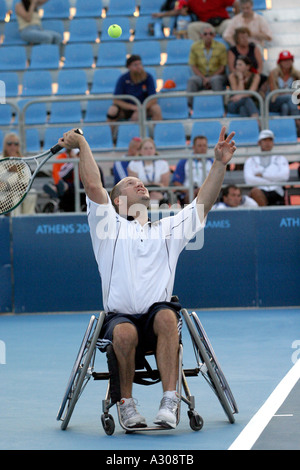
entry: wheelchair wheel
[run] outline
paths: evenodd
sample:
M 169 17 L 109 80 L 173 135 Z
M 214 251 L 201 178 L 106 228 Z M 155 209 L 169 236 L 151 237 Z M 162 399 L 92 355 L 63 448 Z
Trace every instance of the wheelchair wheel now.
M 194 348 L 196 359 L 198 363 L 199 370 L 216 395 L 227 416 L 230 423 L 234 423 L 235 419 L 233 415 L 239 412 L 232 393 L 219 364 L 203 327 L 197 315 L 193 311 L 190 315 L 185 308 L 181 312 L 186 322 L 192 341 Z
M 93 373 L 96 350 L 96 345 L 103 323 L 105 316 L 105 312 L 101 312 L 98 318 L 93 315 L 90 320 L 82 341 L 78 354 L 73 367 L 71 373 L 63 399 L 57 415 L 57 421 L 62 420 L 61 429 L 64 430 L 67 428 L 74 409 L 77 402 Z

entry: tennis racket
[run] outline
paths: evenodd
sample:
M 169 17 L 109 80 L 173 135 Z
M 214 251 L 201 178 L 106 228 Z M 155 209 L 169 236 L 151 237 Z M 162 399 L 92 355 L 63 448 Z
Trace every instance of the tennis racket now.
M 50 149 L 38 155 L 30 157 L 8 157 L 0 160 L 0 215 L 4 214 L 13 210 L 22 202 L 30 190 L 34 179 L 41 167 L 54 155 L 61 151 L 63 147 L 58 144 Z M 36 162 L 36 169 L 32 172 L 28 162 Z M 74 131 L 81 135 L 83 135 L 82 129 L 77 129 Z M 38 160 L 42 160 L 39 163 Z

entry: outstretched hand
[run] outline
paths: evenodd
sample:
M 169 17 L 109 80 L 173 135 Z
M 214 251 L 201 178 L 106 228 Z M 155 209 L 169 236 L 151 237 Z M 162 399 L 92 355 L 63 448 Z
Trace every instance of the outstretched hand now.
M 236 150 L 235 141 L 231 139 L 235 136 L 235 132 L 231 132 L 227 137 L 225 140 L 225 136 L 226 128 L 227 127 L 223 126 L 220 133 L 219 140 L 214 149 L 216 161 L 217 160 L 221 162 L 225 165 L 228 164 Z

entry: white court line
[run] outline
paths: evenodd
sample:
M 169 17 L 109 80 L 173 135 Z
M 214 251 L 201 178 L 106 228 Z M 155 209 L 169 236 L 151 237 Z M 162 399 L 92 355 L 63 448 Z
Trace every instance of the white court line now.
M 236 439 L 231 445 L 228 450 L 250 450 L 271 419 L 282 404 L 292 389 L 300 378 L 300 361 L 299 359 L 278 385 L 263 405 L 253 417 Z

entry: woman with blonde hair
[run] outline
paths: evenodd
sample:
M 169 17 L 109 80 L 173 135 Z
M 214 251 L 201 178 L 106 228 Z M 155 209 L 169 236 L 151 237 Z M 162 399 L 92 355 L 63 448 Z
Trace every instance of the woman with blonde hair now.
M 20 146 L 20 141 L 18 135 L 12 132 L 5 135 L 3 142 L 3 147 L 2 158 L 15 157 L 22 157 Z M 37 194 L 35 189 L 31 189 L 27 196 L 19 206 L 10 213 L 14 216 L 25 214 L 35 214 L 35 208 L 37 200 Z
M 170 180 L 170 170 L 167 160 L 157 159 L 157 155 L 156 146 L 154 140 L 151 138 L 146 138 L 142 140 L 139 153 L 142 157 L 150 157 L 146 160 L 132 160 L 128 166 L 128 176 L 133 176 L 138 178 L 143 182 L 145 186 L 149 186 L 157 188 L 169 186 Z M 161 204 L 166 202 L 168 198 L 166 191 L 157 189 L 150 190 L 150 196 L 153 207 L 157 204 L 161 205 Z

